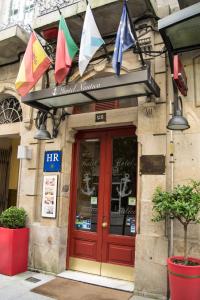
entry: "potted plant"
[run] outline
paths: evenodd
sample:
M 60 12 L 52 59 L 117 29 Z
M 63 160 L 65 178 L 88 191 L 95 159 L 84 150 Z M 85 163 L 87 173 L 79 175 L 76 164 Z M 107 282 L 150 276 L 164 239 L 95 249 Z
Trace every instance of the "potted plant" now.
M 171 300 L 200 300 L 200 259 L 196 258 L 188 257 L 188 245 L 187 236 L 189 224 L 194 223 L 192 224 L 200 223 L 200 182 L 192 181 L 187 185 L 177 186 L 170 192 L 162 191 L 162 188 L 157 188 L 153 198 L 153 210 L 155 214 L 152 220 L 156 222 L 163 220 L 167 217 L 171 217 L 178 220 L 182 224 L 184 232 L 184 256 L 174 256 L 168 258 L 168 268 L 170 291 Z
M 6 210 L 0 215 L 0 273 L 6 275 L 14 275 L 22 272 L 27 271 L 28 257 L 28 251 L 29 229 L 25 228 L 26 222 L 26 213 L 24 209 L 15 207 L 11 207 Z

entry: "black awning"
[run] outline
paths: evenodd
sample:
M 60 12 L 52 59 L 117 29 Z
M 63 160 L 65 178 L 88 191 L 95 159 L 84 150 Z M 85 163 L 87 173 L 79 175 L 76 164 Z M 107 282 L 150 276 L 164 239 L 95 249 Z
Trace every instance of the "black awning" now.
M 198 0 L 178 0 L 180 8 L 182 9 L 197 3 L 200 1 Z
M 106 101 L 125 98 L 133 96 L 148 96 L 153 95 L 159 98 L 160 94 L 160 89 L 152 77 L 149 68 L 132 72 L 125 75 L 117 76 L 116 75 L 95 79 L 88 80 L 83 82 L 73 83 L 66 85 L 59 86 L 29 93 L 29 94 L 21 99 L 23 103 L 38 109 L 43 110 L 49 110 L 54 108 L 58 108 L 70 106 L 78 104 L 93 102 Z
M 191 50 L 200 49 L 200 3 L 198 3 L 181 10 L 174 13 L 158 21 L 158 26 L 159 30 L 162 36 L 166 46 L 168 50 L 174 53 L 178 53 Z

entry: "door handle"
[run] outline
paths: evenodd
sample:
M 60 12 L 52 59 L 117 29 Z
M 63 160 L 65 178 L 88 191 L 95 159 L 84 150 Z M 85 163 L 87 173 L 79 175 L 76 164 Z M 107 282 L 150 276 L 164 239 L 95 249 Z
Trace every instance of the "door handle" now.
M 103 222 L 102 224 L 102 228 L 107 228 L 108 224 L 107 222 Z

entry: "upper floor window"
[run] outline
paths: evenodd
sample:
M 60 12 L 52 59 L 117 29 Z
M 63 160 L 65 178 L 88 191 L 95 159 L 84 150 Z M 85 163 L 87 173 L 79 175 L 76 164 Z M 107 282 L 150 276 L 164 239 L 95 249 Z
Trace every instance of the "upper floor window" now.
M 20 9 L 20 0 L 12 0 L 10 6 L 10 10 L 9 23 L 14 23 L 19 19 Z
M 31 25 L 33 18 L 34 11 L 36 0 L 11 0 L 10 5 L 9 24 L 16 24 L 25 25 L 29 24 Z

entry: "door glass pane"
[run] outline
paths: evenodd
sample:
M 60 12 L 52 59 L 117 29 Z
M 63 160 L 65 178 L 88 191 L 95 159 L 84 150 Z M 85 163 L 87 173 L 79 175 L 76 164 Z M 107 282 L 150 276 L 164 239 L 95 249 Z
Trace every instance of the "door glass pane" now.
M 91 231 L 95 232 L 97 229 L 97 224 L 98 202 L 98 192 L 99 172 L 100 150 L 100 144 L 99 140 L 86 140 L 80 142 L 79 161 L 78 175 L 77 198 L 76 215 L 75 226 L 77 230 Z
M 111 204 L 110 209 L 110 233 L 114 234 L 121 235 L 131 236 L 135 234 L 136 210 L 136 186 L 137 164 L 137 143 L 135 137 L 120 137 L 113 139 L 113 151 L 112 174 Z

